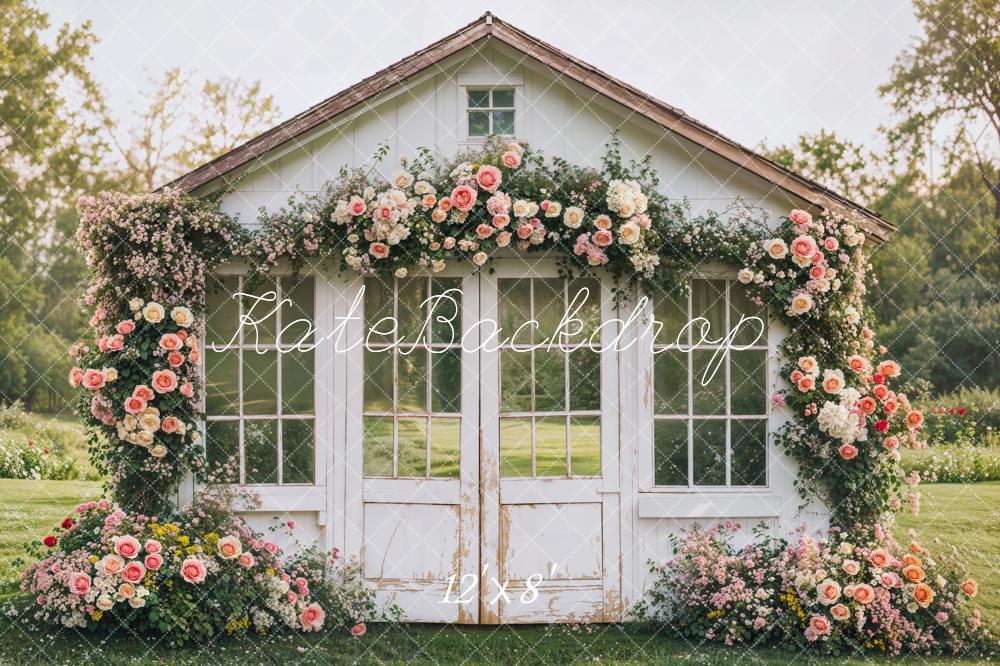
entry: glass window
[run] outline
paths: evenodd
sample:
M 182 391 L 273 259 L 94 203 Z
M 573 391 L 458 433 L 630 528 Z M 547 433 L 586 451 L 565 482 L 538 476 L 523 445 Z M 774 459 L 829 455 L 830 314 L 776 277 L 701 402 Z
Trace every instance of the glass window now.
M 501 278 L 498 292 L 501 331 L 500 370 L 500 467 L 503 477 L 593 477 L 601 475 L 600 418 L 601 354 L 597 339 L 590 345 L 590 334 L 600 322 L 600 285 L 596 279 L 530 278 Z M 582 305 L 575 318 L 582 324 L 561 332 L 569 337 L 556 338 L 556 333 L 570 303 Z M 585 300 L 577 293 L 587 289 Z
M 514 92 L 513 88 L 503 88 L 499 89 L 469 89 L 467 93 L 468 137 L 484 137 L 492 135 L 496 135 L 513 137 L 515 133 L 515 115 Z
M 751 301 L 742 285 L 733 280 L 693 279 L 689 291 L 653 295 L 654 319 L 662 325 L 655 334 L 653 369 L 654 375 L 654 486 L 716 487 L 739 486 L 767 486 L 767 376 L 768 360 L 766 307 Z M 677 349 L 678 336 L 687 322 L 701 317 L 679 341 L 687 347 L 699 343 L 690 353 Z M 736 349 L 726 353 L 724 339 L 731 336 Z M 700 342 L 704 338 L 717 344 Z
M 415 277 L 402 279 L 371 277 L 365 280 L 365 330 L 393 331 L 389 336 L 370 335 L 364 354 L 364 476 L 369 477 L 412 478 L 458 478 L 461 422 L 461 280 L 457 278 Z M 377 323 L 388 316 L 399 322 L 394 331 L 389 322 Z
M 254 283 L 242 276 L 209 277 L 206 301 L 205 348 L 205 371 L 206 452 L 213 469 L 226 463 L 228 480 L 248 484 L 314 484 L 315 432 L 314 351 L 300 351 L 297 346 L 308 347 L 314 339 L 315 281 L 311 276 L 269 277 Z M 250 295 L 238 298 L 240 291 Z

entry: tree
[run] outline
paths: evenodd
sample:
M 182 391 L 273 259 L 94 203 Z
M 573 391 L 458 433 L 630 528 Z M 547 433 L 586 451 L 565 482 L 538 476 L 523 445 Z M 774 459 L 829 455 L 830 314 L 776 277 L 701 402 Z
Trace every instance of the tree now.
M 938 144 L 944 152 L 946 168 L 952 169 L 969 160 L 973 161 L 994 202 L 993 218 L 1000 221 L 1000 171 L 995 162 L 1000 141 L 1000 17 L 995 0 L 915 0 L 916 14 L 924 32 L 917 42 L 898 56 L 892 68 L 890 81 L 879 89 L 902 119 L 890 133 L 890 139 L 915 159 L 926 159 L 933 130 L 943 127 L 949 136 Z
M 177 176 L 232 149 L 274 123 L 279 112 L 272 95 L 263 95 L 259 81 L 247 84 L 231 78 L 204 81 L 198 95 L 192 92 L 193 76 L 174 67 L 166 71 L 160 79 L 150 79 L 150 87 L 126 132 L 120 130 L 121 125 L 105 107 L 103 113 L 105 130 L 120 156 L 124 167 L 123 180 L 128 181 L 137 189 L 152 189 Z

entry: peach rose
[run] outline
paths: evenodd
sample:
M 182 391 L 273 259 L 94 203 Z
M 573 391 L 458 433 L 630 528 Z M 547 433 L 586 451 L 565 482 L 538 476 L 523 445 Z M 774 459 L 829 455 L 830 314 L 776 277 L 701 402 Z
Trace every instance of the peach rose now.
M 860 563 L 857 561 L 848 559 L 843 561 L 842 566 L 843 571 L 849 575 L 857 575 L 860 571 Z
M 925 583 L 920 582 L 916 585 L 913 591 L 914 599 L 920 607 L 927 608 L 933 600 L 935 595 L 933 589 Z
M 838 448 L 838 452 L 842 459 L 847 460 L 851 460 L 855 458 L 858 453 L 858 449 L 854 446 L 848 443 L 844 443 Z
M 797 383 L 806 375 L 801 371 L 797 369 L 791 373 L 789 380 L 793 383 Z
M 491 165 L 481 165 L 476 174 L 476 180 L 478 185 L 485 190 L 492 193 L 496 191 L 502 182 L 502 175 L 499 169 Z
M 817 636 L 828 635 L 831 631 L 831 625 L 825 616 L 815 615 L 810 618 L 809 626 Z
M 850 369 L 856 373 L 861 374 L 868 372 L 870 369 L 870 365 L 866 358 L 856 354 L 849 357 L 847 361 Z
M 870 603 L 874 600 L 874 590 L 869 584 L 861 583 L 854 586 L 853 595 L 854 600 L 861 604 L 866 605 Z
M 845 383 L 844 377 L 842 371 L 838 370 L 833 370 L 827 369 L 824 373 L 822 384 L 823 390 L 828 393 L 834 395 L 838 394 L 843 390 Z
M 812 220 L 811 214 L 806 211 L 798 209 L 795 209 L 790 212 L 789 218 L 794 224 L 803 225 L 810 223 Z
M 884 385 L 880 384 L 875 386 L 872 390 L 876 398 L 883 401 L 889 397 L 890 393 L 889 389 Z
M 97 567 L 106 575 L 111 576 L 115 575 L 121 572 L 125 565 L 123 558 L 115 554 L 108 554 L 97 563 Z
M 764 240 L 764 249 L 772 259 L 779 260 L 785 258 L 788 253 L 788 247 L 784 240 L 779 238 Z
M 126 412 L 129 414 L 138 414 L 146 410 L 147 404 L 145 400 L 137 396 L 133 396 L 126 399 L 124 407 Z
M 825 605 L 829 605 L 838 601 L 841 595 L 842 590 L 840 585 L 831 579 L 827 578 L 816 586 L 816 591 L 819 602 Z
M 153 373 L 151 380 L 152 388 L 158 393 L 162 394 L 170 392 L 176 389 L 178 385 L 178 379 L 176 374 L 172 370 L 164 369 Z
M 176 417 L 172 416 L 166 416 L 163 420 L 160 426 L 163 432 L 170 434 L 176 432 L 180 425 L 180 421 Z
M 180 367 L 184 362 L 184 355 L 177 351 L 171 351 L 167 356 L 167 360 L 169 365 L 174 368 Z
M 510 151 L 502 153 L 501 160 L 504 166 L 510 169 L 515 169 L 519 167 L 521 163 L 521 158 L 516 152 Z
M 453 205 L 460 211 L 466 212 L 472 209 L 476 202 L 478 194 L 476 190 L 466 185 L 458 185 L 452 192 L 450 198 Z
M 82 369 L 78 367 L 73 367 L 69 374 L 69 382 L 71 386 L 75 387 L 79 387 L 83 383 L 84 373 Z
M 252 553 L 244 552 L 239 555 L 238 562 L 243 568 L 249 568 L 253 567 L 255 563 L 255 559 Z
M 421 204 L 423 208 L 428 209 L 433 208 L 437 201 L 435 194 L 424 194 L 421 200 Z
M 183 578 L 189 583 L 196 584 L 205 580 L 207 573 L 206 569 L 203 563 L 196 558 L 190 557 L 182 562 L 180 571 Z
M 888 553 L 886 550 L 879 548 L 871 551 L 868 557 L 870 563 L 874 566 L 880 568 L 884 568 L 889 562 L 890 558 Z
M 135 328 L 135 322 L 132 320 L 122 320 L 116 326 L 116 332 L 122 335 L 126 335 L 132 332 Z
M 73 572 L 66 581 L 71 594 L 75 594 L 82 595 L 88 593 L 91 587 L 91 578 L 87 573 L 81 572 Z
M 877 401 L 872 396 L 864 396 L 858 403 L 858 407 L 863 414 L 870 415 L 877 409 Z
M 183 383 L 180 387 L 179 392 L 184 396 L 189 398 L 193 397 L 194 393 L 194 388 L 192 383 L 188 381 Z
M 165 350 L 172 351 L 180 349 L 184 344 L 180 337 L 172 333 L 167 333 L 162 335 L 159 342 L 159 346 Z
M 446 196 L 441 198 L 438 202 L 438 207 L 442 210 L 446 212 L 450 210 L 453 204 L 449 197 Z
M 224 559 L 233 559 L 239 557 L 242 552 L 242 546 L 238 537 L 233 535 L 228 535 L 220 539 L 217 546 L 220 557 Z
M 378 259 L 383 259 L 389 256 L 389 248 L 386 244 L 379 242 L 372 242 L 369 247 L 369 254 Z
M 886 360 L 878 364 L 878 373 L 890 378 L 899 376 L 901 370 L 899 364 L 891 360 Z
M 82 383 L 85 388 L 92 390 L 96 390 L 104 386 L 106 382 L 105 374 L 99 370 L 89 369 L 83 372 Z
M 813 356 L 804 356 L 799 358 L 797 363 L 799 368 L 804 372 L 808 374 L 818 374 L 819 369 L 817 359 Z
M 905 565 L 917 566 L 921 566 L 921 561 L 915 554 L 907 553 L 902 556 L 902 560 Z
M 791 300 L 789 310 L 794 315 L 800 315 L 805 313 L 812 309 L 814 302 L 812 296 L 808 293 L 804 291 L 794 294 Z
M 975 597 L 978 592 L 978 583 L 972 579 L 968 579 L 960 583 L 960 587 L 963 592 L 970 597 Z
M 804 393 L 812 390 L 815 386 L 815 379 L 811 376 L 807 375 L 802 378 L 798 383 L 798 390 Z
M 604 230 L 610 229 L 612 225 L 612 220 L 608 215 L 602 214 L 595 217 L 594 224 L 597 229 Z
M 838 603 L 830 608 L 831 617 L 839 621 L 843 621 L 848 619 L 851 614 L 847 606 Z
M 135 387 L 132 393 L 133 396 L 141 399 L 148 402 L 154 398 L 154 392 L 146 385 L 142 385 L 140 384 Z
M 152 571 L 158 570 L 162 565 L 164 561 L 162 556 L 158 553 L 150 553 L 144 557 L 144 563 L 147 568 Z
M 905 579 L 910 582 L 919 582 L 925 579 L 925 573 L 919 565 L 911 565 L 913 564 L 905 566 L 902 570 L 902 574 Z
M 311 603 L 301 611 L 299 618 L 303 631 L 317 631 L 322 627 L 325 617 L 325 613 L 318 603 Z
M 115 542 L 114 548 L 115 552 L 125 558 L 130 559 L 137 557 L 141 548 L 140 542 L 134 537 L 130 535 L 125 535 L 118 538 Z
M 912 428 L 916 428 L 922 424 L 924 419 L 922 412 L 918 410 L 913 410 L 908 412 L 906 416 L 906 421 L 908 425 Z
M 131 561 L 124 566 L 122 573 L 122 577 L 127 581 L 133 583 L 137 583 L 142 580 L 146 573 L 146 569 L 144 565 L 137 561 Z

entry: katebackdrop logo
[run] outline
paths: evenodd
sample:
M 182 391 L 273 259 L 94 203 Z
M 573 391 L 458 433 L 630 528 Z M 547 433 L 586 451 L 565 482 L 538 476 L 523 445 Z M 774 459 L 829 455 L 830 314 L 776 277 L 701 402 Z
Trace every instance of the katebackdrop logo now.
M 427 312 L 420 330 L 411 341 L 399 336 L 399 323 L 395 317 L 387 316 L 373 322 L 361 340 L 347 341 L 348 328 L 352 322 L 361 322 L 365 287 L 360 286 L 346 315 L 336 317 L 333 330 L 320 337 L 313 321 L 301 318 L 283 325 L 277 336 L 279 353 L 311 351 L 321 344 L 333 344 L 335 353 L 347 353 L 361 346 L 372 353 L 388 352 L 397 347 L 403 356 L 423 347 L 433 353 L 445 353 L 447 349 L 431 345 L 428 333 L 433 324 L 435 344 L 459 345 L 463 351 L 472 353 L 483 351 L 491 353 L 510 345 L 514 351 L 527 353 L 534 349 L 572 351 L 588 348 L 595 353 L 623 352 L 638 344 L 647 344 L 654 355 L 673 350 L 688 354 L 700 348 L 714 348 L 715 352 L 702 375 L 701 384 L 706 385 L 713 379 L 730 350 L 741 351 L 757 345 L 764 333 L 764 322 L 760 317 L 742 315 L 729 332 L 716 337 L 707 317 L 694 317 L 681 327 L 672 344 L 654 345 L 664 327 L 664 323 L 643 314 L 650 300 L 643 295 L 625 318 L 611 318 L 603 321 L 587 334 L 587 323 L 579 317 L 591 295 L 587 287 L 577 290 L 553 333 L 538 342 L 530 342 L 541 324 L 533 318 L 522 322 L 513 331 L 505 330 L 492 318 L 479 319 L 466 326 L 464 332 L 457 330 L 456 324 L 460 319 L 460 289 L 455 288 L 429 297 L 420 303 L 420 308 Z M 252 344 L 258 353 L 266 353 L 260 346 L 260 326 L 276 316 L 281 306 L 292 304 L 289 298 L 279 303 L 275 290 L 261 294 L 233 293 L 233 299 L 245 298 L 245 311 L 239 318 L 239 325 L 231 340 L 222 346 L 214 343 L 208 347 L 213 351 L 226 351 L 239 343 L 242 332 L 244 344 Z M 745 330 L 756 331 L 753 341 L 739 346 L 733 342 Z M 300 337 L 292 343 L 282 338 L 285 334 L 295 329 Z M 610 331 L 610 344 L 601 344 L 606 330 Z

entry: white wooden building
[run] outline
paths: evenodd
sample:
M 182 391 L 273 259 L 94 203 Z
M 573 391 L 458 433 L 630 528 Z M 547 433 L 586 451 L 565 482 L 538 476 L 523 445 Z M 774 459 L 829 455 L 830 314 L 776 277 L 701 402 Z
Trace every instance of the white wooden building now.
M 733 518 L 747 531 L 761 521 L 777 532 L 824 525 L 823 510 L 800 510 L 793 463 L 768 441 L 783 420 L 767 398 L 778 385 L 775 349 L 784 331 L 772 323 L 757 349 L 732 354 L 713 384 L 703 388 L 693 378 L 704 359 L 654 355 L 639 345 L 583 363 L 560 357 L 540 387 L 539 368 L 552 360 L 537 353 L 519 366 L 501 350 L 469 352 L 456 348 L 432 358 L 397 351 L 377 357 L 359 346 L 345 353 L 323 343 L 310 354 L 256 354 L 249 339 L 240 350 L 206 354 L 207 444 L 240 457 L 242 483 L 259 493 L 264 506 L 251 520 L 262 526 L 274 516 L 295 521 L 298 535 L 359 559 L 382 600 L 400 604 L 409 620 L 474 623 L 620 620 L 643 594 L 649 560 L 668 556 L 667 535 L 686 526 Z M 738 197 L 779 216 L 794 208 L 860 214 L 870 237 L 883 238 L 891 228 L 876 215 L 761 157 L 684 114 L 488 14 L 444 39 L 335 95 L 170 185 L 202 196 L 239 177 L 224 199 L 224 209 L 252 225 L 259 209 L 281 207 L 295 191 L 315 192 L 345 165 L 364 165 L 381 142 L 389 142 L 386 176 L 423 145 L 447 158 L 491 132 L 510 134 L 536 148 L 579 164 L 598 164 L 610 136 L 617 131 L 626 159 L 650 154 L 666 195 L 690 200 L 694 210 L 723 209 Z M 379 311 L 400 314 L 429 291 L 461 286 L 462 326 L 487 317 L 502 320 L 509 309 L 539 315 L 545 303 L 559 303 L 566 291 L 552 260 L 499 259 L 495 275 L 452 272 L 367 286 L 365 320 Z M 298 278 L 280 275 L 272 285 L 296 304 L 281 316 L 309 316 L 323 337 L 349 312 L 362 279 L 319 269 Z M 693 285 L 690 303 L 658 304 L 666 318 L 705 314 L 721 327 L 748 304 L 731 285 L 733 269 L 708 263 Z M 240 311 L 232 302 L 211 312 L 206 343 L 229 341 Z M 588 283 L 601 295 L 597 317 L 618 317 L 606 279 Z M 221 268 L 217 279 L 234 291 L 240 286 L 240 265 Z M 362 340 L 363 322 L 348 327 L 348 343 Z

